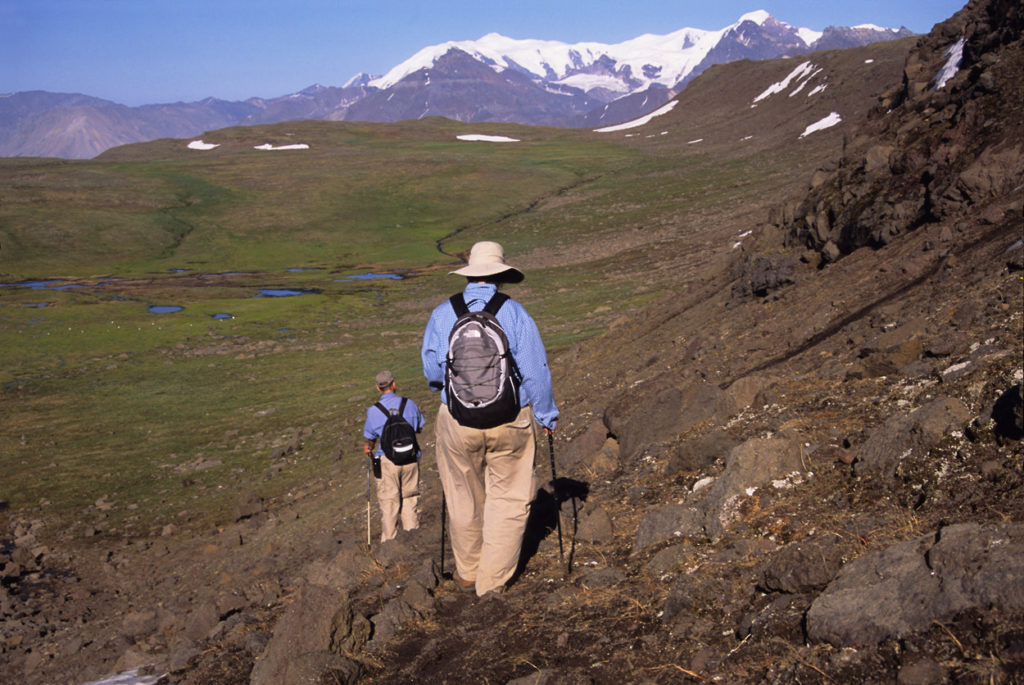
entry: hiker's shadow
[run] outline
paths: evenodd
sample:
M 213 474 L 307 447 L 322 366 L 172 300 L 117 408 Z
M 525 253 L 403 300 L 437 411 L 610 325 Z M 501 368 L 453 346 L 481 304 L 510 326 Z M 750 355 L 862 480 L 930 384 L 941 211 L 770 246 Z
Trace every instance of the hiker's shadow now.
M 518 566 L 513 578 L 513 582 L 521 575 L 530 559 L 536 555 L 541 542 L 553 532 L 558 534 L 559 512 L 561 512 L 561 538 L 558 542 L 561 546 L 560 551 L 568 569 L 572 569 L 572 561 L 575 550 L 575 543 L 579 504 L 586 501 L 589 491 L 589 483 L 567 478 L 558 478 L 546 488 L 539 489 L 532 503 L 526 527 Z

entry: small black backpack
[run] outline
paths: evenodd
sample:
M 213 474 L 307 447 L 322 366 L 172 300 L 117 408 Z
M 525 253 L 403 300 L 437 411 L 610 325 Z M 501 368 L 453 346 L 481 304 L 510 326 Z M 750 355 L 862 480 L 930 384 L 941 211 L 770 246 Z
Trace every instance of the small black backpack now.
M 482 429 L 492 428 L 514 420 L 520 411 L 519 389 L 521 382 L 520 374 L 509 349 L 508 339 L 496 316 L 500 308 L 510 298 L 502 293 L 496 293 L 480 312 L 469 312 L 462 294 L 458 293 L 449 298 L 457 318 L 450 334 L 445 369 L 445 386 L 449 411 L 460 425 Z
M 390 461 L 397 465 L 403 465 L 415 462 L 419 451 L 415 429 L 403 416 L 408 399 L 403 397 L 398 408 L 394 410 L 388 410 L 378 401 L 374 406 L 384 413 L 387 419 L 381 431 L 381 448 Z

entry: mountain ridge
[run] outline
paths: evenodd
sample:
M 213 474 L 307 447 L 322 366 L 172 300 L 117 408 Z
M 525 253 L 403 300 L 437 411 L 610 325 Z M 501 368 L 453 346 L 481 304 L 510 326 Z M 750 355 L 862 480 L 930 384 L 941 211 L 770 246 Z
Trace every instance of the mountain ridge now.
M 388 122 L 436 115 L 463 121 L 492 121 L 565 127 L 583 127 L 621 123 L 658 108 L 708 66 L 738 59 L 768 59 L 815 51 L 819 45 L 835 49 L 913 35 L 909 30 L 873 27 L 829 27 L 821 32 L 794 27 L 758 9 L 719 31 L 684 28 L 664 35 L 646 34 L 615 45 L 512 39 L 493 32 L 475 41 L 456 41 L 425 47 L 380 77 L 357 73 L 341 87 L 314 85 L 288 95 L 231 102 L 210 97 L 194 103 L 167 103 L 130 107 L 85 95 L 29 91 L 0 97 L 0 156 L 47 156 L 87 159 L 114 146 L 166 137 L 188 137 L 223 127 L 308 119 Z

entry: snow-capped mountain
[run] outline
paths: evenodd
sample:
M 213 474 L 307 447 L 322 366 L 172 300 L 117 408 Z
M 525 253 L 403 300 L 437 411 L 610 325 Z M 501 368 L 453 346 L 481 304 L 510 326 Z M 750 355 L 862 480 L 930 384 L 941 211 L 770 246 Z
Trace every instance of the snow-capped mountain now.
M 674 88 L 717 61 L 707 59 L 717 51 L 724 57 L 764 59 L 798 54 L 817 49 L 816 44 L 826 33 L 792 26 L 777 20 L 764 10 L 744 14 L 736 23 L 719 30 L 684 28 L 665 35 L 648 34 L 617 44 L 587 42 L 571 44 L 554 41 L 519 40 L 492 33 L 474 41 L 452 41 L 424 48 L 380 77 L 363 81 L 369 87 L 388 90 L 416 71 L 433 68 L 441 58 L 453 50 L 461 51 L 500 74 L 507 71 L 518 72 L 547 84 L 576 89 L 608 101 L 654 86 Z M 847 47 L 911 34 L 905 29 L 888 29 L 871 26 L 846 30 L 858 32 L 844 45 L 833 44 L 829 47 Z
M 684 28 L 665 35 L 648 34 L 614 45 L 591 42 L 570 44 L 553 41 L 514 39 L 493 32 L 477 40 L 448 42 L 423 48 L 381 76 L 358 74 L 341 87 L 314 86 L 286 96 L 232 103 L 211 99 L 197 103 L 179 103 L 131 108 L 79 95 L 18 93 L 0 99 L 0 156 L 45 155 L 88 158 L 114 145 L 166 137 L 184 137 L 220 127 L 304 119 L 388 122 L 436 115 L 467 122 L 494 121 L 556 126 L 605 126 L 630 120 L 661 107 L 694 77 L 713 65 L 741 59 L 761 60 L 860 45 L 912 35 L 907 29 L 888 29 L 875 26 L 829 27 L 820 32 L 788 25 L 762 10 L 745 14 L 736 23 L 718 30 Z
M 391 121 L 418 116 L 441 115 L 465 121 L 498 121 L 567 126 L 603 125 L 625 121 L 661 106 L 689 81 L 713 65 L 743 59 L 768 59 L 802 54 L 819 49 L 825 41 L 829 48 L 850 47 L 912 35 L 907 29 L 889 29 L 871 26 L 848 28 L 829 27 L 823 32 L 791 26 L 761 10 L 743 15 L 736 23 L 716 31 L 684 28 L 665 35 L 648 34 L 614 45 L 591 42 L 569 44 L 555 41 L 519 40 L 492 33 L 474 41 L 453 41 L 426 47 L 378 78 L 358 77 L 368 87 L 388 96 L 373 96 L 355 106 L 351 114 L 377 121 Z M 504 81 L 527 106 L 516 110 L 482 98 L 478 88 L 464 77 L 470 60 L 492 72 L 486 79 Z M 437 105 L 443 99 L 450 104 L 461 100 L 464 106 L 445 110 Z M 533 85 L 533 94 L 523 97 L 524 83 Z

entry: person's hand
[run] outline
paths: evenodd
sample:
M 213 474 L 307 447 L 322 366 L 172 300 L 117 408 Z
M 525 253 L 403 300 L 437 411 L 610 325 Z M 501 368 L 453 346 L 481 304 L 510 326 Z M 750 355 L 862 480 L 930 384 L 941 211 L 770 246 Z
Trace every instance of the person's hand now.
M 368 455 L 369 456 L 371 454 L 372 450 L 372 444 L 368 442 L 366 442 L 363 447 L 364 449 L 364 454 Z

